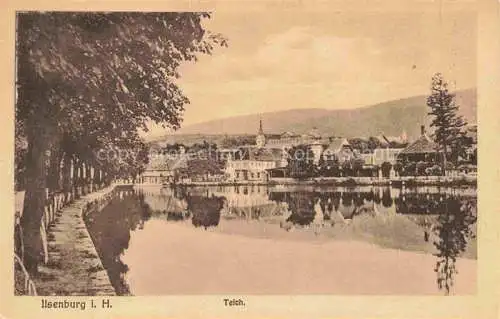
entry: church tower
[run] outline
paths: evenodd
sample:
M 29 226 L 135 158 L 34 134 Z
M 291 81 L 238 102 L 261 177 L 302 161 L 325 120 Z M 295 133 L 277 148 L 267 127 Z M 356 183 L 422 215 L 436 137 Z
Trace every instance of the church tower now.
M 262 119 L 260 119 L 260 124 L 258 133 L 256 139 L 256 144 L 258 148 L 262 148 L 264 147 L 266 142 L 265 140 L 265 136 L 263 130 L 262 123 Z
M 407 143 L 408 141 L 407 134 L 405 130 L 403 130 L 402 135 L 401 133 L 400 139 L 402 143 Z

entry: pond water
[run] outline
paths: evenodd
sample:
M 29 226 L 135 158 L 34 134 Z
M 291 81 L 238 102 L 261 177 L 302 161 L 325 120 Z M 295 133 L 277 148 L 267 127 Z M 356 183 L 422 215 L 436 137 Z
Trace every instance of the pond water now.
M 477 196 L 475 188 L 453 188 L 423 187 L 408 189 L 381 187 L 334 188 L 255 186 L 220 186 L 164 188 L 157 186 L 118 187 L 110 204 L 101 211 L 88 214 L 87 226 L 113 285 L 119 295 L 139 294 L 222 293 L 405 293 L 412 294 L 433 293 L 454 294 L 457 287 L 467 287 L 457 293 L 474 293 L 475 280 Z M 351 275 L 344 270 L 336 269 L 342 262 L 353 271 Z M 465 260 L 464 276 L 456 260 Z M 366 269 L 367 262 L 373 273 L 368 277 Z M 461 278 L 461 286 L 454 283 Z M 215 280 L 214 273 L 221 273 Z

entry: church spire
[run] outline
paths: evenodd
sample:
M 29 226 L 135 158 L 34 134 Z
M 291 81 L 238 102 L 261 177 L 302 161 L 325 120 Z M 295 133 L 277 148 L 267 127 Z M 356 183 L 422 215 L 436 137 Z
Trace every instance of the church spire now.
M 265 135 L 263 131 L 262 120 L 262 118 L 260 118 L 259 127 L 259 131 L 256 138 L 256 144 L 258 148 L 263 148 L 265 145 L 266 144 Z
M 260 118 L 259 126 L 259 130 L 258 134 L 261 135 L 263 135 L 264 134 L 263 129 L 262 122 L 262 118 Z

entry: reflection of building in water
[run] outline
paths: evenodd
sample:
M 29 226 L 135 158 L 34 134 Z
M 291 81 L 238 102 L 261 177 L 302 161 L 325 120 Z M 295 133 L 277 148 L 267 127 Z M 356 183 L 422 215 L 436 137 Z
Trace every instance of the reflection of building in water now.
M 377 199 L 373 202 L 374 210 L 377 214 L 396 214 L 396 210 L 395 199 L 399 193 L 398 190 L 393 189 L 389 187 L 381 188 L 374 189 L 377 193 L 373 196 Z
M 149 187 L 140 187 L 135 190 L 144 196 L 144 202 L 149 205 L 152 211 L 159 212 L 184 212 L 187 208 L 187 201 L 181 196 L 176 196 L 175 191 L 169 188 Z
M 286 215 L 292 221 L 304 224 L 308 223 L 345 222 L 365 213 L 384 216 L 397 214 L 410 215 L 436 215 L 445 210 L 444 204 L 451 198 L 464 198 L 475 202 L 475 197 L 456 189 L 443 189 L 430 187 L 424 188 L 401 190 L 397 188 L 383 187 L 369 187 L 355 190 L 343 188 L 333 191 L 290 191 L 286 189 L 274 188 L 270 189 L 264 185 L 238 185 L 229 186 L 182 188 L 183 192 L 167 188 L 141 187 L 145 200 L 153 210 L 181 211 L 186 210 L 186 198 L 190 196 L 198 196 L 206 198 L 218 197 L 225 199 L 227 209 L 221 210 L 221 215 L 251 218 L 278 216 L 282 218 Z
M 312 222 L 314 229 L 315 234 L 319 234 L 321 231 L 321 229 L 324 225 L 325 220 L 324 218 L 324 214 L 322 208 L 320 204 L 320 199 L 318 199 L 315 204 L 314 207 L 314 218 Z
M 315 216 L 314 217 L 313 223 L 319 225 L 323 223 L 324 219 L 324 214 L 322 208 L 320 204 L 320 199 L 318 199 L 315 204 L 314 207 Z
M 228 209 L 227 213 L 230 214 L 237 213 L 238 209 L 248 208 L 252 208 L 256 211 L 260 208 L 261 214 L 272 213 L 278 209 L 277 203 L 269 199 L 266 187 L 261 185 L 235 185 L 237 186 L 226 187 L 216 190 L 208 190 L 207 196 L 220 196 L 226 198 Z

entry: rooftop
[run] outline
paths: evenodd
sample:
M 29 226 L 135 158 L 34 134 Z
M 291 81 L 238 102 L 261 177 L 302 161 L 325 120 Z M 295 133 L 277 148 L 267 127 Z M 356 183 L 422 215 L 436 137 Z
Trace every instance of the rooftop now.
M 328 151 L 332 151 L 336 152 L 338 150 L 343 146 L 350 146 L 349 142 L 344 138 L 334 138 L 333 140 L 332 138 L 327 148 Z
M 429 153 L 436 153 L 437 151 L 437 145 L 425 134 L 423 134 L 415 141 L 409 145 L 403 150 L 402 149 L 401 154 L 408 154 Z

